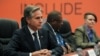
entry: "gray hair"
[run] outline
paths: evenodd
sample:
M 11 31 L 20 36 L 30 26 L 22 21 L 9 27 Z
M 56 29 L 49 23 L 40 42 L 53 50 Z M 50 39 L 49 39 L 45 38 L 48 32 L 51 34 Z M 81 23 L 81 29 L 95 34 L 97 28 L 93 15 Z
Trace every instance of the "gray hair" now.
M 40 7 L 36 6 L 28 5 L 24 10 L 24 15 L 25 19 L 26 17 L 31 18 L 32 18 L 33 15 L 31 14 L 38 10 L 41 10 Z

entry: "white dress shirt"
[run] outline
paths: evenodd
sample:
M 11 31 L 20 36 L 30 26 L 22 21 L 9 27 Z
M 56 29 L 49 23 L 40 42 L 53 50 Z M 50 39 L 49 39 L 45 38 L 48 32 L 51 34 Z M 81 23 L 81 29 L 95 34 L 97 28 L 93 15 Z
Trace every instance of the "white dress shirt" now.
M 33 30 L 28 26 L 29 31 L 33 39 L 34 42 L 34 38 L 35 38 L 33 34 L 34 33 L 36 32 L 37 33 L 36 36 L 37 36 L 40 48 L 41 50 L 41 44 L 39 38 L 38 30 L 36 31 Z M 32 56 L 32 53 L 30 51 L 29 56 Z

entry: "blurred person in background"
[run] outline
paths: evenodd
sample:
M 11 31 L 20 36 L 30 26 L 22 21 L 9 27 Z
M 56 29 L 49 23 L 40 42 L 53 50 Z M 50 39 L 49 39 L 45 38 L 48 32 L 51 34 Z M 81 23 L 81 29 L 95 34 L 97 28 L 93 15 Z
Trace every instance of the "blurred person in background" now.
M 53 36 L 55 40 L 58 45 L 66 47 L 65 49 L 67 52 L 71 52 L 71 48 L 69 44 L 65 41 L 62 35 L 59 30 L 63 24 L 63 22 L 64 22 L 62 18 L 62 14 L 58 11 L 52 11 L 48 14 L 46 23 L 43 24 L 43 29 L 45 29 L 50 32 Z
M 84 25 L 83 25 L 77 28 L 76 28 L 76 30 L 75 30 L 75 40 L 76 40 L 77 47 L 81 47 L 81 48 L 91 48 L 91 47 L 94 47 L 94 46 L 96 43 L 98 44 L 100 44 L 99 42 L 99 38 L 96 33 L 95 30 L 93 28 L 95 24 L 97 23 L 97 16 L 94 13 L 88 12 L 84 14 Z M 98 42 L 98 43 L 97 43 Z

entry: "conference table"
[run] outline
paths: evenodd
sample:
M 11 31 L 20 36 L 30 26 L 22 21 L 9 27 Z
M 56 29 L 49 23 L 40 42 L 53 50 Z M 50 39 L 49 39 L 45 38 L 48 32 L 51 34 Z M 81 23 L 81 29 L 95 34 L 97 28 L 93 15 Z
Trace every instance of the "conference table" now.
M 83 56 L 87 56 L 87 52 L 88 50 L 92 50 L 94 48 L 87 48 L 89 49 L 85 49 L 82 51 L 83 55 Z M 74 56 L 78 53 L 74 52 L 71 52 L 73 53 L 69 53 L 62 56 Z

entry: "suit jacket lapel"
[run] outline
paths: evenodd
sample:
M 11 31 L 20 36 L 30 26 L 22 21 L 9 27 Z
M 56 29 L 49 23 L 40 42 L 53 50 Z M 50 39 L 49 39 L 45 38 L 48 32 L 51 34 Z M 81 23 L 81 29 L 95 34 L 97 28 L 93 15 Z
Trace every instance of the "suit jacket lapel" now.
M 56 35 L 55 34 L 52 29 L 48 23 L 46 23 L 46 26 L 50 33 L 51 35 L 52 33 L 53 38 L 56 42 L 57 43 Z
M 83 29 L 84 33 L 83 31 L 84 35 L 83 38 L 84 36 L 84 42 L 89 42 L 89 38 L 88 40 L 89 36 L 88 38 L 88 33 L 87 33 L 85 25 L 83 25 Z
M 53 31 L 49 24 L 47 23 L 45 24 L 49 31 L 50 30 L 52 33 Z
M 29 30 L 27 26 L 26 25 L 24 29 L 26 34 L 25 36 L 29 45 L 30 45 L 29 48 L 30 46 L 30 50 L 35 50 L 34 41 L 31 34 L 30 34 Z
M 43 43 L 44 43 L 43 39 L 44 37 L 42 32 L 41 31 L 40 29 L 38 32 L 40 43 L 40 48 L 43 48 L 44 47 Z

